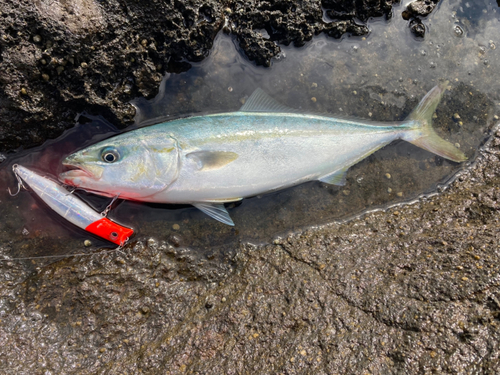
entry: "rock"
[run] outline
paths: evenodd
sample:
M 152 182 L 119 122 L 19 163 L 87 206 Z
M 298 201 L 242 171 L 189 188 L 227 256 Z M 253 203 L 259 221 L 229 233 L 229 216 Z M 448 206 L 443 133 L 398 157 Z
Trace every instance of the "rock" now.
M 439 2 L 439 0 L 416 0 L 409 3 L 405 11 L 409 16 L 414 17 L 420 16 L 421 17 L 425 17 L 429 15 L 435 8 Z

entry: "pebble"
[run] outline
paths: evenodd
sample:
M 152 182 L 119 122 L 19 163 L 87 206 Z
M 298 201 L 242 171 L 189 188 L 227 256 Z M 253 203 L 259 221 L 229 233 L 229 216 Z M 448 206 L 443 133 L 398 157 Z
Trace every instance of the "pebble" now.
M 345 196 L 348 196 L 350 194 L 350 190 L 344 190 L 342 191 Z
M 49 75 L 44 73 L 43 75 L 42 73 L 42 79 L 45 81 L 49 81 L 50 78 Z
M 311 88 L 316 88 L 318 86 L 317 83 L 313 82 L 311 85 Z
M 464 31 L 459 25 L 455 25 L 454 30 L 455 35 L 458 37 L 462 37 L 464 35 Z
M 47 63 L 47 61 L 45 59 L 41 59 L 40 61 L 42 65 L 46 65 Z
M 21 92 L 22 95 L 27 95 L 27 91 L 26 88 L 21 88 L 20 92 Z
M 177 231 L 180 230 L 180 225 L 176 223 L 177 224 L 174 224 L 172 225 L 172 229 Z
M 389 187 L 387 190 L 388 193 L 391 193 L 392 191 L 391 187 L 390 189 Z
M 85 62 L 83 62 L 79 65 L 84 69 L 88 67 L 88 64 Z
M 40 43 L 42 40 L 41 36 L 40 35 L 36 35 L 33 37 L 33 41 L 36 43 Z
M 399 192 L 396 194 L 398 197 L 402 197 L 403 196 L 403 192 Z
M 84 241 L 84 245 L 85 247 L 89 247 L 93 244 L 92 243 L 91 241 L 87 239 L 87 240 Z
M 230 85 L 230 87 L 228 87 L 228 91 L 231 92 L 233 91 L 233 89 Z
M 459 121 L 461 117 L 460 117 L 458 113 L 456 113 L 453 115 L 453 119 L 458 121 L 458 119 Z
M 317 101 L 316 97 L 312 97 L 311 100 L 312 102 L 316 102 Z
M 391 179 L 391 175 L 388 173 L 386 173 L 385 176 L 387 179 Z

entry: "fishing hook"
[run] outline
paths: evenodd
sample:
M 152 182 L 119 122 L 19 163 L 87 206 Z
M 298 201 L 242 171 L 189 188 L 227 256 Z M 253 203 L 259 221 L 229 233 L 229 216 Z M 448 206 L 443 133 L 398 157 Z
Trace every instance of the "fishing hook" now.
M 117 194 L 119 195 L 116 195 L 105 209 L 101 213 L 101 214 L 103 217 L 107 217 L 107 215 L 111 209 L 113 204 L 117 200 L 120 195 L 120 193 Z
M 28 190 L 25 185 L 24 185 L 22 180 L 18 174 L 17 171 L 18 164 L 14 164 L 12 167 L 14 174 L 18 182 L 18 188 L 17 192 L 13 194 L 10 189 L 10 186 L 8 189 L 10 196 L 14 196 L 18 195 L 22 187 L 23 188 L 26 190 Z

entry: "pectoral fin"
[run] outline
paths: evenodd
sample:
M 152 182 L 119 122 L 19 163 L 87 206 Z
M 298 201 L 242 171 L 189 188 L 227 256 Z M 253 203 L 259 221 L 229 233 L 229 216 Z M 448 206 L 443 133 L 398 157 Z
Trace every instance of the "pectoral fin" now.
M 230 163 L 238 158 L 238 154 L 233 152 L 219 151 L 196 151 L 198 152 L 193 152 L 186 155 L 186 158 L 191 159 L 197 163 L 200 170 L 213 170 L 221 168 Z
M 330 174 L 324 176 L 319 179 L 319 181 L 329 184 L 343 186 L 346 184 L 346 176 L 348 168 L 344 168 L 342 169 L 334 172 Z
M 192 205 L 200 210 L 209 216 L 227 225 L 234 226 L 234 223 L 230 217 L 226 209 L 223 204 L 211 203 L 203 203 L 192 203 Z

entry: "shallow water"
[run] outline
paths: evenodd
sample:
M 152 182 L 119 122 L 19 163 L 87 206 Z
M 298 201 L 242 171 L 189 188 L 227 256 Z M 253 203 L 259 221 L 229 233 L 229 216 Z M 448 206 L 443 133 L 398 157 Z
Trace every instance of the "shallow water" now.
M 282 53 L 271 68 L 257 67 L 243 56 L 232 38 L 221 33 L 217 38 L 210 56 L 201 63 L 191 63 L 191 68 L 185 72 L 166 76 L 157 97 L 151 101 L 136 99 L 137 114 L 135 127 L 193 114 L 235 111 L 258 86 L 284 104 L 304 111 L 383 121 L 403 120 L 427 92 L 441 79 L 450 80 L 450 87 L 438 108 L 434 126 L 441 136 L 458 145 L 469 158 L 468 162 L 460 164 L 450 162 L 402 141 L 394 142 L 348 170 L 346 187 L 339 187 L 313 182 L 259 197 L 250 198 L 228 206 L 228 211 L 236 224 L 234 228 L 219 223 L 192 207 L 121 202 L 111 212 L 111 217 L 136 229 L 136 239 L 154 238 L 179 247 L 189 247 L 204 256 L 231 248 L 239 241 L 258 243 L 271 241 L 273 237 L 303 228 L 347 219 L 367 211 L 409 201 L 433 192 L 471 162 L 493 123 L 499 91 L 500 60 L 498 54 L 500 43 L 499 9 L 495 1 L 474 2 L 446 1 L 425 21 L 427 32 L 424 40 L 414 39 L 401 15 L 402 6 L 396 7 L 391 21 L 370 21 L 371 34 L 365 38 L 345 38 L 339 41 L 321 35 L 302 48 L 282 47 Z M 5 193 L 6 185 L 16 187 L 11 165 L 18 163 L 53 176 L 60 172 L 60 160 L 73 151 L 114 134 L 116 130 L 103 119 L 83 114 L 78 125 L 59 138 L 35 149 L 17 152 L 1 165 L 0 211 L 6 219 L 0 226 L 2 254 L 11 257 L 42 256 L 80 252 L 103 247 L 106 243 L 64 223 L 28 192 L 22 191 L 14 198 Z M 77 192 L 99 210 L 104 209 L 110 200 Z M 185 61 L 170 64 L 175 71 L 186 66 Z M 83 240 L 90 237 L 94 246 L 84 249 Z

